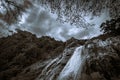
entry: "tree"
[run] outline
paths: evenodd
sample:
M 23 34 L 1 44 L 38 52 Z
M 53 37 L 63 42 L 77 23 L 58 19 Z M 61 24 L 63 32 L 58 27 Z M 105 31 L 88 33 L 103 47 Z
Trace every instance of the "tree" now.
M 21 4 L 19 1 L 11 0 L 0 0 L 0 2 L 1 8 L 0 6 L 1 9 L 0 14 L 0 18 L 9 24 L 10 24 L 16 21 L 17 19 L 18 21 L 18 18 L 21 14 L 24 10 L 25 12 L 25 9 L 29 7 L 31 5 L 30 1 L 26 0 L 24 0 L 22 3 L 22 0 L 21 0 Z
M 47 8 L 49 7 L 51 11 L 51 12 L 59 14 L 58 15 L 58 19 L 56 20 L 59 20 L 61 22 L 68 22 L 72 24 L 74 24 L 80 26 L 80 25 L 85 26 L 81 23 L 85 22 L 83 17 L 81 16 L 86 15 L 88 15 L 86 14 L 92 13 L 93 16 L 99 16 L 105 8 L 109 9 L 110 15 L 112 17 L 118 17 L 120 14 L 120 2 L 119 0 L 23 0 L 23 3 L 24 4 L 20 5 L 16 4 L 15 1 L 16 0 L 2 0 L 0 1 L 4 4 L 2 5 L 7 4 L 9 5 L 7 5 L 8 9 L 7 10 L 6 6 L 2 6 L 6 8 L 7 14 L 7 15 L 9 14 L 10 16 L 10 13 L 15 14 L 14 11 L 11 10 L 10 5 L 15 6 L 13 7 L 17 8 L 17 14 L 21 14 L 19 13 L 24 10 L 25 7 L 23 5 L 25 5 L 24 2 L 26 2 L 26 1 L 30 3 L 33 3 L 33 5 L 35 1 L 37 1 L 37 3 L 39 2 L 42 6 L 46 6 Z M 16 15 L 15 18 L 16 19 L 18 15 Z
M 120 35 L 120 17 L 119 17 L 115 19 L 111 19 L 110 21 L 106 21 L 105 23 L 102 23 L 100 27 L 103 32 L 106 33 L 112 34 L 115 35 Z
M 72 24 L 78 24 L 80 26 L 83 21 L 84 23 L 83 17 L 82 19 L 82 15 L 87 15 L 91 13 L 94 16 L 99 16 L 102 12 L 105 9 L 109 9 L 110 15 L 112 17 L 118 17 L 120 14 L 120 1 L 118 0 L 37 0 L 41 2 L 40 3 L 48 6 L 49 8 L 50 6 L 51 12 L 54 12 L 58 14 L 59 15 L 58 18 L 60 21 L 63 21 L 64 19 L 63 15 L 64 16 L 66 17 L 65 21 L 68 22 L 70 22 Z

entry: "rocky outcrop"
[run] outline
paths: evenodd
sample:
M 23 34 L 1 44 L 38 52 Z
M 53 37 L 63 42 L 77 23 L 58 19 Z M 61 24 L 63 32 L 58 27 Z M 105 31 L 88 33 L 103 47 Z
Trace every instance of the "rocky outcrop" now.
M 120 36 L 115 36 L 103 35 L 87 40 L 77 40 L 73 38 L 65 42 L 56 41 L 53 39 L 48 37 L 36 38 L 36 36 L 28 32 L 23 31 L 19 31 L 19 32 L 13 35 L 6 38 L 1 38 L 0 41 L 0 80 L 120 80 Z
M 94 40 L 88 41 L 83 48 L 83 50 L 82 54 L 85 55 L 86 55 L 86 59 L 83 67 L 82 73 L 80 79 L 81 80 L 119 80 L 120 78 L 120 41 L 119 43 L 120 39 L 120 36 L 115 36 L 117 37 L 112 37 L 108 38 L 105 40 L 96 39 Z
M 107 37 L 103 39 L 100 39 L 100 36 L 98 39 L 96 38 L 91 39 L 86 41 L 84 44 L 85 45 L 76 44 L 78 45 L 71 46 L 71 44 L 68 45 L 71 47 L 65 47 L 70 50 L 71 50 L 72 47 L 74 51 L 69 53 L 63 53 L 66 55 L 71 53 L 72 55 L 69 59 L 65 59 L 67 60 L 67 63 L 65 62 L 64 66 L 59 66 L 62 65 L 62 60 L 61 59 L 50 61 L 53 62 L 52 65 L 48 65 L 50 66 L 48 69 L 48 66 L 46 71 L 43 70 L 44 74 L 42 75 L 45 77 L 40 76 L 35 79 L 36 80 L 119 80 L 120 78 L 120 44 L 120 36 L 109 37 L 105 36 Z M 72 38 L 73 42 L 71 43 L 76 43 L 76 42 L 75 38 L 74 41 Z M 43 68 L 46 69 L 46 68 L 47 67 Z M 41 72 L 40 75 L 42 74 Z
M 23 31 L 19 31 L 19 32 L 13 35 L 6 38 L 1 38 L 0 41 L 0 80 L 14 80 L 13 77 L 17 77 L 25 68 L 37 62 L 39 62 L 44 66 L 45 63 L 42 63 L 44 61 L 55 58 L 57 56 L 63 52 L 65 45 L 63 42 L 59 41 L 55 41 L 54 39 L 47 37 L 36 38 L 36 36 L 35 35 L 28 32 Z M 29 79 L 27 80 L 32 80 L 36 77 L 38 73 L 32 72 L 33 73 L 29 72 L 31 73 L 25 73 L 16 79 L 24 80 Z M 40 73 L 40 70 L 39 71 Z

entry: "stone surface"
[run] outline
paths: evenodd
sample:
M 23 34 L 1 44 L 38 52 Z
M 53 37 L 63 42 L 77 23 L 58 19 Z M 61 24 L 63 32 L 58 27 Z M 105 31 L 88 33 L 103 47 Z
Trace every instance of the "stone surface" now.
M 59 77 L 61 73 L 69 61 L 70 65 L 74 62 L 73 64 L 77 64 L 75 65 L 66 67 L 66 69 L 70 69 L 72 72 L 67 73 L 66 77 L 65 77 L 61 80 L 120 80 L 120 36 L 111 36 L 107 35 L 107 36 L 104 35 L 96 37 L 92 39 L 86 40 L 77 40 L 72 38 L 66 42 L 55 41 L 55 40 L 48 37 L 36 38 L 36 36 L 28 32 L 23 31 L 19 31 L 19 32 L 13 35 L 6 38 L 1 38 L 0 41 L 0 80 L 59 80 Z M 81 50 L 76 51 L 79 53 L 81 62 L 80 60 L 75 63 L 76 61 L 70 61 L 71 57 L 72 59 L 77 59 L 77 56 L 72 58 L 76 48 L 80 47 L 78 46 L 81 46 Z M 74 72 L 75 68 L 73 67 L 78 68 L 77 74 L 74 76 L 73 72 Z M 75 66 L 79 65 L 80 63 L 80 66 L 76 67 Z

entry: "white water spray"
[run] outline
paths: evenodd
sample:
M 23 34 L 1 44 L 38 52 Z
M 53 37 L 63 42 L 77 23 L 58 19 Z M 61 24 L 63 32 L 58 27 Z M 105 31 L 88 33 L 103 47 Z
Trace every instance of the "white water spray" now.
M 81 73 L 82 65 L 84 59 L 81 54 L 82 52 L 82 46 L 78 47 L 77 47 L 74 52 L 73 55 L 68 62 L 60 74 L 59 78 L 57 79 L 60 80 L 68 80 L 72 79 L 73 80 L 77 80 L 78 76 L 77 74 L 80 73 Z M 79 74 L 79 75 L 80 75 L 81 74 Z

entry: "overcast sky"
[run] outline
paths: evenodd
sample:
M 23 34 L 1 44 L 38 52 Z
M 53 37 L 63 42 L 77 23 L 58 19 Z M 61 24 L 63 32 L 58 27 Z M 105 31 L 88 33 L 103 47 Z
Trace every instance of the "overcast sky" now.
M 47 10 L 43 8 L 38 5 L 35 5 L 34 7 L 28 10 L 27 9 L 27 13 L 24 13 L 19 24 L 13 25 L 10 27 L 8 28 L 10 29 L 14 31 L 16 27 L 17 28 L 18 28 L 22 30 L 25 30 L 37 35 L 37 37 L 46 36 L 50 36 L 56 39 L 57 40 L 59 40 L 66 41 L 66 40 L 71 38 L 72 37 L 79 39 L 92 38 L 90 37 L 96 36 L 102 33 L 101 31 L 100 33 L 99 25 L 106 20 L 109 19 L 109 16 L 106 10 L 104 12 L 100 17 L 95 17 L 95 18 L 91 20 L 91 15 L 89 15 L 85 17 L 84 17 L 88 23 L 92 24 L 96 24 L 94 26 L 90 27 L 87 29 L 79 27 L 74 26 L 69 24 L 70 23 L 58 23 L 60 22 L 56 21 L 57 15 L 51 13 Z M 2 29 L 1 27 L 0 32 L 1 32 L 0 36 L 7 35 L 8 33 L 8 32 L 6 29 Z M 6 26 L 5 24 L 1 26 Z M 9 27 L 5 27 L 7 28 Z

